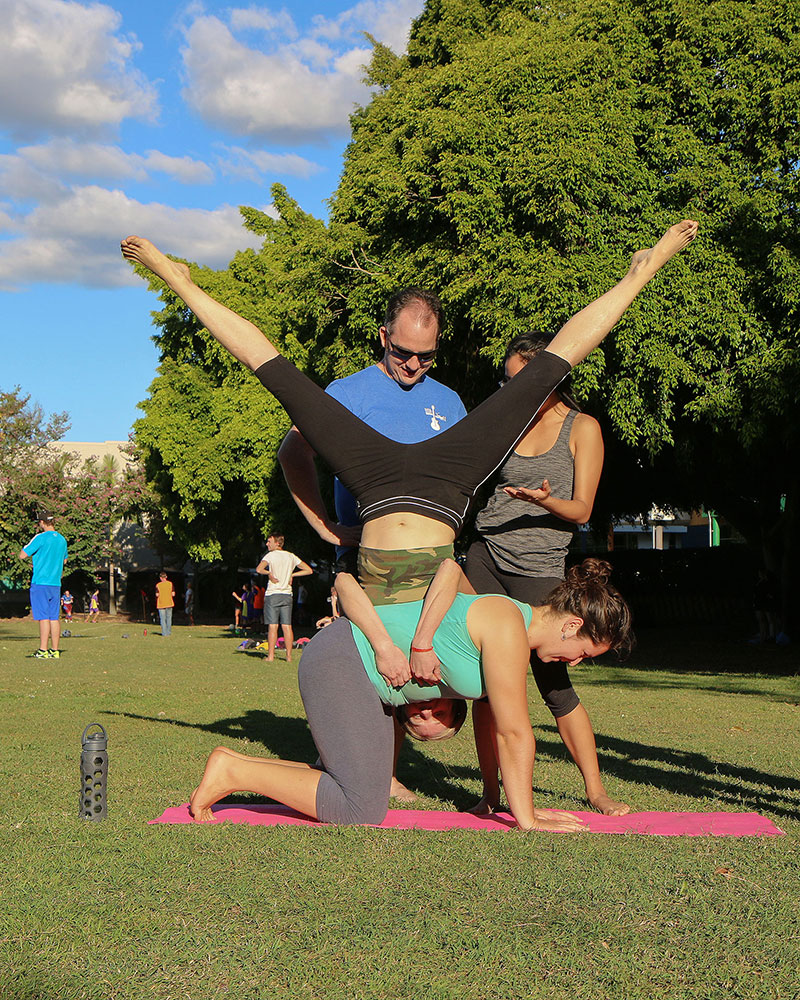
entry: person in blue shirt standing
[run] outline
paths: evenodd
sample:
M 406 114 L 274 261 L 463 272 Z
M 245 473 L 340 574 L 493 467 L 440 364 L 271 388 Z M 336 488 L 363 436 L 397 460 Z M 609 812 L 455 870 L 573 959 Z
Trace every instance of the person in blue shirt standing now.
M 39 621 L 40 648 L 32 655 L 36 658 L 60 659 L 59 643 L 60 639 L 60 623 L 59 619 L 62 575 L 67 556 L 67 544 L 65 538 L 54 528 L 54 516 L 49 511 L 39 511 L 37 516 L 39 531 L 19 553 L 19 559 L 32 558 L 33 574 L 30 590 L 31 609 L 34 620 Z

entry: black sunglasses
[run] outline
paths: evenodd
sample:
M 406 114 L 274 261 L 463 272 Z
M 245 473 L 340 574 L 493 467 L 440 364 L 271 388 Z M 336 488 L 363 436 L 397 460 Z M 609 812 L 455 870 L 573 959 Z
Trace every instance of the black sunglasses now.
M 425 352 L 413 352 L 394 346 L 387 335 L 386 340 L 387 346 L 391 354 L 397 358 L 402 363 L 406 363 L 415 357 L 419 360 L 420 364 L 424 364 L 431 363 L 435 358 L 438 348 Z

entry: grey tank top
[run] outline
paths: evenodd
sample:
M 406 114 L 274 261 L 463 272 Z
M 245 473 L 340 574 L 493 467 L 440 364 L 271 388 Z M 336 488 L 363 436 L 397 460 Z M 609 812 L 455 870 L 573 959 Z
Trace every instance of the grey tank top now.
M 547 478 L 550 483 L 552 496 L 562 499 L 572 499 L 574 478 L 574 460 L 569 447 L 570 433 L 577 411 L 569 410 L 553 448 L 543 454 L 535 456 L 523 456 L 513 452 L 501 468 L 494 492 L 486 506 L 476 517 L 476 527 L 499 569 L 507 573 L 537 577 L 563 577 L 567 549 L 577 527 L 534 504 L 513 498 L 502 491 L 505 486 L 536 488 Z

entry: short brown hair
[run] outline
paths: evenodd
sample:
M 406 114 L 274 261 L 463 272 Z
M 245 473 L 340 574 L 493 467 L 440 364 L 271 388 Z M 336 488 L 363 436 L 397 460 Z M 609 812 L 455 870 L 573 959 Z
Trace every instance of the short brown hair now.
M 268 539 L 272 538 L 278 547 L 283 547 L 284 543 L 284 535 L 275 533 L 270 533 Z
M 412 286 L 396 290 L 390 298 L 387 305 L 383 324 L 391 335 L 393 324 L 399 314 L 406 308 L 416 302 L 428 309 L 436 321 L 437 325 L 437 337 L 441 336 L 445 321 L 444 310 L 440 299 L 436 294 L 420 287 Z

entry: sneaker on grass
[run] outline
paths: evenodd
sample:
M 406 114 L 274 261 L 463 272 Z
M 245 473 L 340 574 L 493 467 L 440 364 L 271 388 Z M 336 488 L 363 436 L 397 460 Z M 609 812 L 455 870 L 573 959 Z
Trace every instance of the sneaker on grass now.
M 50 651 L 43 649 L 38 649 L 34 654 L 30 654 L 33 658 L 46 659 L 50 659 Z
M 50 659 L 60 659 L 61 654 L 60 650 L 50 649 L 48 654 Z

